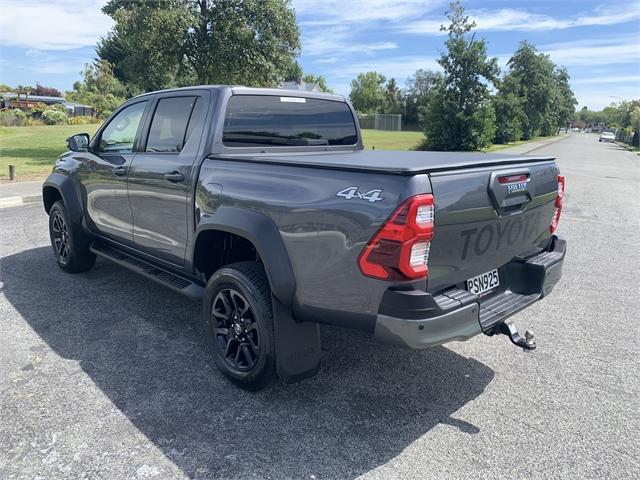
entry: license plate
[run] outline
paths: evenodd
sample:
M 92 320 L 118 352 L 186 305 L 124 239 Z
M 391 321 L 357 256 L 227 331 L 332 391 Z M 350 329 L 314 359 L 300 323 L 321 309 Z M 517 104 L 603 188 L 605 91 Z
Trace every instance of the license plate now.
M 475 294 L 481 294 L 493 289 L 499 285 L 499 279 L 498 270 L 494 268 L 494 270 L 487 272 L 467 280 L 467 288 L 470 293 Z

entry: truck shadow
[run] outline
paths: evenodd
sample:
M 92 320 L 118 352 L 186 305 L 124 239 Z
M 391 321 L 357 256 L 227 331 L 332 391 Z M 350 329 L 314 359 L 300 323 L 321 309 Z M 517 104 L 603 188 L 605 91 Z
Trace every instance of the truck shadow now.
M 76 275 L 65 275 L 55 266 L 49 246 L 24 251 L 2 259 L 3 291 L 9 301 L 50 348 L 63 358 L 78 361 L 82 369 L 120 411 L 188 477 L 286 478 L 353 478 L 388 462 L 439 423 L 450 425 L 467 434 L 479 433 L 478 427 L 451 416 L 467 403 L 480 396 L 495 374 L 485 365 L 441 347 L 419 352 L 378 344 L 361 333 L 328 328 L 323 330 L 323 367 L 318 376 L 296 385 L 278 385 L 257 394 L 246 393 L 229 384 L 217 371 L 204 347 L 200 324 L 200 305 L 118 267 L 99 260 L 92 272 Z

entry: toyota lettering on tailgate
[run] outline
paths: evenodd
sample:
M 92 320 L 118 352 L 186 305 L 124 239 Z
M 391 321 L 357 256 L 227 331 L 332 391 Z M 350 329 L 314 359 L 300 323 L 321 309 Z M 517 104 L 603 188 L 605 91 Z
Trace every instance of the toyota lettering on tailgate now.
M 482 256 L 491 249 L 498 250 L 503 246 L 511 246 L 520 240 L 525 241 L 538 234 L 541 216 L 539 212 L 526 217 L 520 216 L 505 221 L 487 224 L 480 229 L 476 228 L 468 229 L 461 232 L 464 242 L 461 259 L 465 260 L 471 250 L 477 256 Z

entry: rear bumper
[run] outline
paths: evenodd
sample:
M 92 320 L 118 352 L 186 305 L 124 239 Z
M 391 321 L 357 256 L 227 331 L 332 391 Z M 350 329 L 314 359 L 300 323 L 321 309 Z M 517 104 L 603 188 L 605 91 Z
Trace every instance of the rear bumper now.
M 561 277 L 563 263 L 566 252 L 566 241 L 554 236 L 548 250 L 525 259 L 515 259 L 503 267 L 502 274 L 506 279 L 507 289 L 488 298 L 483 299 L 460 288 L 452 288 L 436 295 L 418 290 L 388 290 L 383 297 L 376 320 L 374 336 L 385 343 L 390 343 L 417 349 L 425 348 L 453 341 L 463 341 L 483 332 L 491 332 L 496 325 L 550 293 Z

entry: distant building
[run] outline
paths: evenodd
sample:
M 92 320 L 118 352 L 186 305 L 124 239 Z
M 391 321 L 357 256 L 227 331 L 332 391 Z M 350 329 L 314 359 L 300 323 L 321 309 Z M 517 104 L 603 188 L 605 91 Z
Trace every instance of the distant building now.
M 24 93 L 5 92 L 0 94 L 0 110 L 9 109 L 19 109 L 25 111 L 33 109 L 36 103 L 41 103 L 52 106 L 58 104 L 63 105 L 66 109 L 68 114 L 72 116 L 94 116 L 95 112 L 92 106 L 68 102 L 62 97 L 31 95 Z
M 282 89 L 293 90 L 297 90 L 309 92 L 321 92 L 320 86 L 316 83 L 307 83 L 303 81 L 297 82 L 291 81 L 289 82 L 284 82 L 278 87 Z

